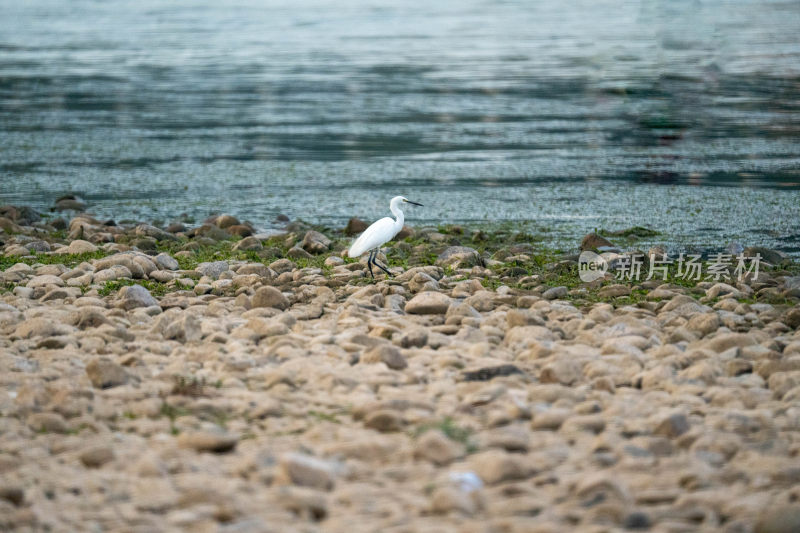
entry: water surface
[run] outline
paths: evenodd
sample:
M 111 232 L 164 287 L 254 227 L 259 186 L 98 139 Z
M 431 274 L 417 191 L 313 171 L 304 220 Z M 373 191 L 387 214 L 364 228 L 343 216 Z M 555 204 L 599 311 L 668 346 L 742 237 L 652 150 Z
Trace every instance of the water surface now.
M 371 219 L 385 214 L 390 196 L 401 194 L 426 205 L 407 214 L 415 224 L 511 222 L 539 233 L 547 242 L 574 244 L 574 236 L 588 230 L 646 225 L 666 232 L 661 239 L 672 247 L 723 248 L 731 239 L 800 253 L 800 3 L 795 1 L 554 1 L 322 1 L 272 2 L 27 0 L 0 4 L 0 201 L 48 208 L 64 192 L 78 193 L 98 216 L 169 221 L 184 212 L 199 220 L 213 212 L 229 212 L 267 229 L 278 213 L 326 224 L 343 224 L 352 214 Z

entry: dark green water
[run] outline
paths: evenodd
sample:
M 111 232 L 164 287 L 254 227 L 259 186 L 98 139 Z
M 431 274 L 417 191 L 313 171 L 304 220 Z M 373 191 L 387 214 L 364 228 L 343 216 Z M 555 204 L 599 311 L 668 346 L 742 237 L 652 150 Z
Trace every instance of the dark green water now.
M 584 230 L 642 225 L 665 231 L 662 240 L 672 247 L 722 248 L 731 240 L 800 252 L 800 2 L 764 1 L 513 1 L 369 2 L 51 1 L 0 2 L 0 201 L 47 208 L 66 191 L 80 194 L 98 216 L 167 221 L 185 212 L 200 220 L 212 212 L 230 212 L 267 229 L 277 214 L 340 225 L 352 214 L 372 219 L 386 213 L 390 196 L 401 194 L 426 205 L 407 214 L 411 224 L 513 222 L 554 243 L 571 243 Z

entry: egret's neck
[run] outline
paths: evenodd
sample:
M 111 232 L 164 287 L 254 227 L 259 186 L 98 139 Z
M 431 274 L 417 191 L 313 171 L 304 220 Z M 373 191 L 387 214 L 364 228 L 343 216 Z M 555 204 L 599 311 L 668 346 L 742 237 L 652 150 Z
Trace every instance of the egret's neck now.
M 404 214 L 402 210 L 396 205 L 391 205 L 390 208 L 391 212 L 395 215 L 396 219 L 394 225 L 397 232 L 398 232 L 403 228 L 404 222 Z

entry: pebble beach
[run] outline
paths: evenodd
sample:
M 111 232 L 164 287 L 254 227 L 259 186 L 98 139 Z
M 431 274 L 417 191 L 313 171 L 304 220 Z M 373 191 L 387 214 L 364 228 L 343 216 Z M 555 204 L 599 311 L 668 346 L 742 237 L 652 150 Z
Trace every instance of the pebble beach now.
M 597 532 L 612 531 L 778 533 L 800 532 L 800 264 L 768 249 L 757 279 L 621 281 L 608 276 L 586 284 L 577 277 L 578 252 L 614 244 L 622 255 L 636 248 L 636 236 L 577 235 L 572 250 L 546 250 L 523 234 L 457 226 L 405 229 L 379 256 L 394 275 L 370 277 L 365 262 L 346 257 L 344 250 L 364 225 L 354 218 L 345 229 L 329 229 L 285 219 L 285 230 L 264 236 L 231 215 L 215 216 L 196 226 L 100 221 L 87 214 L 42 219 L 28 207 L 1 207 L 0 340 L 0 529 L 5 531 L 382 532 Z

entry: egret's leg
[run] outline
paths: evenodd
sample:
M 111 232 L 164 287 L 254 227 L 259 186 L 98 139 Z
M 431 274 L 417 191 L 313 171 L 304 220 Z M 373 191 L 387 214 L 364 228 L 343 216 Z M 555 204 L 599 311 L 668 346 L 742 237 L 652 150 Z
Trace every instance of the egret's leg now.
M 373 263 L 386 273 L 389 277 L 393 276 L 391 272 L 385 267 L 378 262 L 376 258 L 373 258 Z
M 374 274 L 372 268 L 373 256 L 376 252 L 374 250 L 370 251 L 370 252 L 367 265 L 368 265 L 369 271 L 372 278 L 374 279 Z

